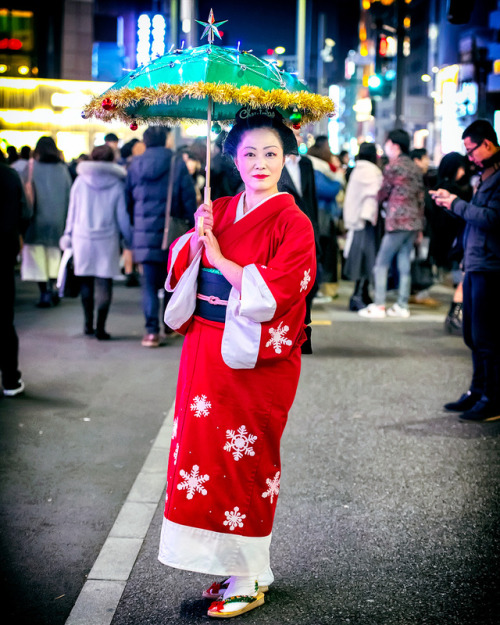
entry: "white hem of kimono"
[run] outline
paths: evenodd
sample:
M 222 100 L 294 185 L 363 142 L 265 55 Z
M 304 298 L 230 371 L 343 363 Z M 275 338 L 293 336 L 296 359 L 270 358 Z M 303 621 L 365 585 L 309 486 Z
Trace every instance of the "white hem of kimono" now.
M 270 566 L 270 550 L 271 534 L 264 537 L 250 537 L 214 532 L 209 530 L 181 525 L 163 518 L 158 558 L 161 563 L 174 568 L 214 575 L 228 576 L 232 575 L 245 576 L 258 576 Z

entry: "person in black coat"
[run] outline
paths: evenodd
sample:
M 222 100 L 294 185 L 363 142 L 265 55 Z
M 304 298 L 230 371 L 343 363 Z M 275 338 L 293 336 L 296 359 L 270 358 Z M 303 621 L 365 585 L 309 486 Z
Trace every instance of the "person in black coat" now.
M 319 264 L 320 249 L 319 238 L 318 208 L 314 172 L 311 160 L 305 156 L 289 155 L 286 159 L 278 185 L 279 191 L 288 193 L 292 195 L 297 205 L 309 218 L 313 226 L 316 246 L 316 256 Z M 312 301 L 319 288 L 317 277 L 313 287 L 306 297 L 306 315 L 305 319 L 307 340 L 302 346 L 301 351 L 305 354 L 312 354 L 311 331 L 310 322 Z M 300 139 L 298 133 L 294 131 L 299 143 Z
M 160 345 L 159 330 L 160 299 L 157 292 L 164 290 L 164 285 L 167 274 L 168 250 L 161 249 L 164 235 L 167 194 L 170 176 L 174 176 L 172 195 L 171 216 L 180 218 L 186 222 L 186 228 L 194 226 L 194 213 L 196 209 L 196 196 L 193 181 L 182 158 L 176 158 L 173 173 L 171 168 L 173 153 L 166 145 L 168 129 L 160 126 L 151 126 L 144 133 L 143 140 L 146 146 L 145 152 L 133 159 L 128 170 L 126 185 L 129 211 L 133 221 L 133 239 L 134 261 L 142 265 L 143 272 L 141 283 L 143 294 L 143 305 L 146 333 L 142 340 L 142 345 L 146 347 L 156 347 Z
M 0 162 L 0 187 L 2 191 L 2 199 L 0 203 L 0 278 L 2 286 L 2 304 L 0 308 L 0 369 L 2 377 L 3 395 L 10 397 L 23 392 L 25 387 L 18 364 L 19 342 L 14 323 L 15 283 L 15 265 L 17 256 L 20 250 L 20 236 L 25 232 L 29 222 L 29 210 L 25 197 L 22 182 L 17 172 L 3 162 Z
M 465 222 L 464 240 L 463 321 L 464 342 L 471 349 L 473 372 L 470 388 L 458 401 L 446 404 L 445 409 L 462 413 L 460 418 L 470 421 L 489 421 L 500 420 L 500 328 L 498 313 L 500 306 L 500 148 L 495 130 L 487 120 L 477 120 L 466 128 L 462 136 L 467 155 L 481 172 L 480 182 L 471 202 L 464 200 L 444 189 L 439 189 L 433 193 L 436 204 L 455 214 Z
M 431 248 L 430 253 L 437 267 L 444 267 L 451 271 L 455 291 L 450 305 L 450 309 L 445 319 L 445 329 L 448 333 L 462 336 L 463 302 L 462 285 L 463 273 L 460 267 L 463 257 L 463 237 L 465 226 L 464 220 L 452 213 L 433 205 L 432 218 L 432 226 L 434 235 L 431 240 Z M 470 168 L 466 157 L 457 152 L 451 152 L 442 157 L 437 173 L 437 188 L 444 189 L 468 202 L 472 199 L 473 193 L 470 181 Z

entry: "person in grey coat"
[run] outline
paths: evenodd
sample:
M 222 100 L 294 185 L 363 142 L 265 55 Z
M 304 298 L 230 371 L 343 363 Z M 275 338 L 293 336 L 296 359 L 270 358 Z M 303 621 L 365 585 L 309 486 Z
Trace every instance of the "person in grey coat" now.
M 75 275 L 81 277 L 81 297 L 85 320 L 84 331 L 86 335 L 95 335 L 98 340 L 110 340 L 110 335 L 104 330 L 112 298 L 113 277 L 119 274 L 120 244 L 120 234 L 123 238 L 125 245 L 129 247 L 131 239 L 131 227 L 126 205 L 125 188 L 126 169 L 114 162 L 114 152 L 109 145 L 95 147 L 92 152 L 90 161 L 81 161 L 77 167 L 77 177 L 71 190 L 69 209 L 65 231 L 60 241 L 60 248 L 73 250 Z M 97 320 L 94 330 L 94 290 L 96 294 Z
M 48 308 L 58 303 L 58 296 L 54 289 L 61 258 L 61 254 L 58 246 L 59 240 L 64 230 L 68 207 L 71 184 L 71 176 L 53 139 L 47 135 L 39 139 L 35 148 L 32 166 L 32 181 L 35 192 L 35 202 L 33 216 L 25 235 L 22 255 L 21 276 L 23 281 L 37 281 L 40 292 L 40 299 L 37 306 L 41 308 Z M 24 179 L 26 183 L 31 167 L 28 166 Z
M 133 159 L 128 170 L 127 181 L 127 191 L 129 212 L 133 217 L 133 248 L 135 261 L 142 265 L 141 282 L 146 333 L 142 340 L 143 347 L 158 347 L 160 343 L 159 332 L 160 301 L 158 293 L 162 292 L 166 302 L 164 286 L 167 274 L 168 250 L 161 249 L 164 235 L 167 193 L 170 176 L 174 175 L 172 194 L 171 215 L 184 220 L 187 228 L 194 226 L 194 213 L 196 209 L 196 195 L 193 181 L 182 158 L 176 158 L 172 172 L 173 152 L 166 147 L 168 129 L 160 126 L 151 126 L 144 132 L 143 139 L 146 146 L 145 152 Z

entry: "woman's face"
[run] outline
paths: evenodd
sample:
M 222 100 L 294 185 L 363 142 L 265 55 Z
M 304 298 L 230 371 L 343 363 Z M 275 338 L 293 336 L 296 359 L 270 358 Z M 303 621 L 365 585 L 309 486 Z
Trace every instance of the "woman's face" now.
M 273 194 L 277 191 L 277 186 L 284 164 L 283 148 L 278 134 L 269 128 L 260 128 L 250 130 L 243 134 L 237 149 L 235 164 L 245 185 L 245 189 L 256 192 Z

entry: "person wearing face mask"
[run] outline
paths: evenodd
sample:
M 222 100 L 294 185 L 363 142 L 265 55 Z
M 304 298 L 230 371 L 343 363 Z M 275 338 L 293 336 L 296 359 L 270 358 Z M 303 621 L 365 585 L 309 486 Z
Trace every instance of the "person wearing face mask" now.
M 500 303 L 500 148 L 495 130 L 487 120 L 476 120 L 465 129 L 462 136 L 467 157 L 481 172 L 479 184 L 471 201 L 462 200 L 457 194 L 442 188 L 432 192 L 436 204 L 465 221 L 464 235 L 463 326 L 464 343 L 471 349 L 473 370 L 470 387 L 458 400 L 445 405 L 446 410 L 460 412 L 460 418 L 467 421 L 491 421 L 500 420 L 500 325 L 497 320 Z

